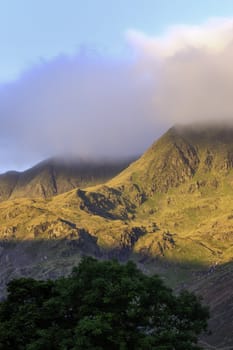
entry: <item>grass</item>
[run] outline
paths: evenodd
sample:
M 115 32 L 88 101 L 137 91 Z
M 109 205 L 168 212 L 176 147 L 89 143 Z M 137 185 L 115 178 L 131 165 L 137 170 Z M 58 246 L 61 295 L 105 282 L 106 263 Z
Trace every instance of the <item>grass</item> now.
M 233 220 L 229 219 L 233 214 L 233 168 L 225 169 L 226 158 L 231 150 L 231 143 L 226 143 L 219 132 L 214 139 L 214 132 L 207 133 L 206 139 L 200 138 L 194 133 L 189 133 L 188 143 L 186 134 L 181 136 L 171 129 L 139 159 L 114 178 L 103 185 L 96 185 L 83 190 L 82 195 L 75 189 L 48 199 L 27 199 L 23 198 L 2 202 L 0 206 L 0 237 L 8 239 L 34 239 L 35 231 L 40 228 L 38 239 L 49 239 L 47 230 L 59 232 L 57 238 L 69 237 L 71 229 L 69 225 L 61 224 L 65 221 L 72 223 L 77 228 L 86 230 L 91 236 L 96 237 L 98 245 L 103 249 L 116 249 L 122 246 L 123 233 L 127 227 L 129 233 L 134 226 L 145 227 L 145 234 L 139 238 L 131 249 L 133 258 L 142 251 L 147 251 L 149 260 L 155 257 L 191 266 L 199 263 L 204 266 L 213 264 L 217 260 L 220 264 L 232 260 L 233 233 Z M 170 231 L 175 242 L 174 246 L 165 240 L 163 234 Z M 206 158 L 210 154 L 212 158 L 211 168 L 207 169 Z M 155 223 L 159 229 L 153 233 L 150 227 Z M 190 171 L 191 167 L 195 170 L 193 175 Z M 43 230 L 43 225 L 47 225 L 47 229 Z
M 210 294 L 215 301 L 214 289 L 224 305 L 224 288 L 218 290 L 218 284 L 227 285 L 228 300 L 232 290 L 229 285 L 233 268 L 233 173 L 232 166 L 225 167 L 230 156 L 233 152 L 232 141 L 220 133 L 209 132 L 204 139 L 192 133 L 178 136 L 171 130 L 148 150 L 142 157 L 117 176 L 103 185 L 84 188 L 81 194 L 75 189 L 48 199 L 16 199 L 0 203 L 0 233 L 2 252 L 1 258 L 2 266 L 1 274 L 2 286 L 14 273 L 31 275 L 35 277 L 44 278 L 64 274 L 79 262 L 82 254 L 96 254 L 95 248 L 102 259 L 112 256 L 133 259 L 144 272 L 149 274 L 160 273 L 168 284 L 174 288 L 191 285 L 193 289 L 203 294 L 207 301 L 211 303 Z M 78 232 L 83 228 L 87 234 L 83 242 L 81 237 L 77 236 L 77 245 L 68 244 L 71 232 Z M 139 227 L 144 233 L 132 242 L 135 227 Z M 48 230 L 58 233 L 56 239 L 49 239 Z M 206 159 L 211 153 L 212 157 L 211 167 L 207 168 Z M 35 230 L 39 227 L 39 234 L 35 242 Z M 223 310 L 229 318 L 227 307 L 223 306 Z M 48 259 L 43 259 L 45 251 Z M 90 237 L 95 238 L 96 242 L 92 241 Z M 80 248 L 79 243 L 85 245 Z M 111 255 L 111 251 L 116 253 Z

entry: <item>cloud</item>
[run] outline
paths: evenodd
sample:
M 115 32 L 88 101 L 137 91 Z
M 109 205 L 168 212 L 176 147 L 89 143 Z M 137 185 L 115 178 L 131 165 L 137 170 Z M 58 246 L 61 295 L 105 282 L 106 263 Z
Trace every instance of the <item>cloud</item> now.
M 133 55 L 127 58 L 117 59 L 89 50 L 81 50 L 72 56 L 61 55 L 49 61 L 42 61 L 25 71 L 17 81 L 0 86 L 0 169 L 4 167 L 21 167 L 47 157 L 55 155 L 95 157 L 125 157 L 143 152 L 165 129 L 175 123 L 212 122 L 233 121 L 233 19 L 212 19 L 199 26 L 186 26 L 182 25 L 171 27 L 161 36 L 150 36 L 131 29 L 125 34 Z
M 2 145 L 0 155 L 0 162 L 3 166 L 6 161 L 18 166 L 44 158 L 55 155 L 91 157 L 126 157 L 138 154 L 145 150 L 159 133 L 150 116 L 151 111 L 149 107 L 150 91 L 148 84 L 138 72 L 136 67 L 132 60 L 117 60 L 92 52 L 82 50 L 73 56 L 62 55 L 50 61 L 43 61 L 22 74 L 18 81 L 0 87 L 0 141 Z
M 209 20 L 203 24 L 198 26 L 192 26 L 178 25 L 170 27 L 162 36 L 154 37 L 149 37 L 142 33 L 134 30 L 128 30 L 127 35 L 128 39 L 133 45 L 147 54 L 165 57 L 171 57 L 183 50 L 187 50 L 189 48 L 205 50 L 209 50 L 212 52 L 219 52 L 226 48 L 232 42 L 233 18 L 216 18 Z
M 153 107 L 155 115 L 172 123 L 209 122 L 233 121 L 233 18 L 228 19 L 212 19 L 199 26 L 179 26 L 171 27 L 164 35 L 157 37 L 149 37 L 142 33 L 135 31 L 128 31 L 127 37 L 137 55 L 141 69 L 147 72 L 147 74 L 154 77 Z

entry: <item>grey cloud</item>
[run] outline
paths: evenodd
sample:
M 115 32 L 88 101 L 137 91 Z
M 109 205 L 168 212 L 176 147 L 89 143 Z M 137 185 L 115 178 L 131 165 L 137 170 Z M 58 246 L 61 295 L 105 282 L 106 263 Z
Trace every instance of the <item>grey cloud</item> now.
M 41 62 L 22 74 L 17 81 L 0 87 L 0 141 L 1 145 L 0 158 L 0 167 L 14 166 L 19 167 L 53 155 L 63 155 L 89 157 L 126 157 L 143 152 L 161 132 L 161 126 L 153 125 L 150 105 L 152 100 L 152 90 L 147 80 L 132 61 L 114 60 L 97 54 L 80 52 L 73 57 L 62 55 L 49 62 Z
M 215 19 L 198 26 L 177 26 L 169 29 L 164 35 L 157 37 L 149 37 L 144 34 L 132 31 L 126 34 L 131 47 L 132 56 L 127 59 L 118 60 L 92 52 L 82 51 L 73 56 L 62 55 L 50 61 L 41 62 L 25 72 L 17 81 L 0 87 L 0 170 L 4 167 L 19 167 L 53 155 L 92 157 L 125 157 L 143 152 L 165 129 L 175 123 L 214 122 L 233 122 L 233 19 Z

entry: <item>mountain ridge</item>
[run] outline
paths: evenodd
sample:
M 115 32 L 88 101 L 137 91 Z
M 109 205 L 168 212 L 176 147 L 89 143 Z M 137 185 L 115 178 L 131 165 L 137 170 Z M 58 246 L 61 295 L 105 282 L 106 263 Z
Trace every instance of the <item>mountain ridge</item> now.
M 214 336 L 206 338 L 210 345 L 222 347 L 233 345 L 233 338 L 229 336 L 225 343 L 221 339 L 221 334 L 217 326 L 219 318 L 224 314 L 230 323 L 233 318 L 233 310 L 227 310 L 224 301 L 224 289 L 213 287 L 213 283 L 218 284 L 233 275 L 233 129 L 223 127 L 203 129 L 176 127 L 171 129 L 152 145 L 139 159 L 132 163 L 119 174 L 104 183 L 81 187 L 57 195 L 44 198 L 16 198 L 0 203 L 0 258 L 10 271 L 17 271 L 21 275 L 25 273 L 34 277 L 55 277 L 68 271 L 74 262 L 78 262 L 83 254 L 89 254 L 102 259 L 114 257 L 122 261 L 133 259 L 145 273 L 160 273 L 172 287 L 180 288 L 184 285 L 198 293 L 203 294 L 206 300 L 217 315 L 217 321 L 213 317 L 210 323 L 213 327 Z M 42 245 L 44 250 L 35 262 L 33 259 L 33 252 Z M 27 263 L 22 262 L 10 251 L 20 252 Z M 231 301 L 230 290 L 231 284 L 226 284 L 229 302 Z M 4 269 L 2 281 L 6 281 L 7 273 Z M 217 291 L 211 300 L 212 291 Z M 227 266 L 226 273 L 223 266 Z
M 77 187 L 83 187 L 106 181 L 129 165 L 135 158 L 129 159 L 112 161 L 108 160 L 95 161 L 91 160 L 76 160 L 68 161 L 61 159 L 53 158 L 41 162 L 29 169 L 22 172 L 10 171 L 0 175 L 0 201 L 24 197 L 27 198 L 34 198 L 39 197 L 46 198 L 66 192 Z

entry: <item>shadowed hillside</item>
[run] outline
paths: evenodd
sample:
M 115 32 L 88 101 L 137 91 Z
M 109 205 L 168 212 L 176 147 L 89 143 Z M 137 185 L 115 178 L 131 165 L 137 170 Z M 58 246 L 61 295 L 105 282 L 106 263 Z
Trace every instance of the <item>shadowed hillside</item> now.
M 192 286 L 189 288 L 197 294 L 202 296 L 204 300 L 210 307 L 210 312 L 211 318 L 209 324 L 210 334 L 203 337 L 203 343 L 207 349 L 220 349 L 231 350 L 233 346 L 232 336 L 233 322 L 233 281 L 233 263 L 227 263 L 229 264 L 213 267 L 204 273 L 199 274 Z
M 16 198 L 20 198 L 24 197 L 33 198 L 39 197 L 46 198 L 65 192 L 77 187 L 84 187 L 86 186 L 104 182 L 114 176 L 128 166 L 132 160 L 114 161 L 86 161 L 82 160 L 72 161 L 67 161 L 56 159 L 51 159 L 40 163 L 32 168 L 20 173 L 21 172 L 10 172 L 0 175 L 0 201 Z

